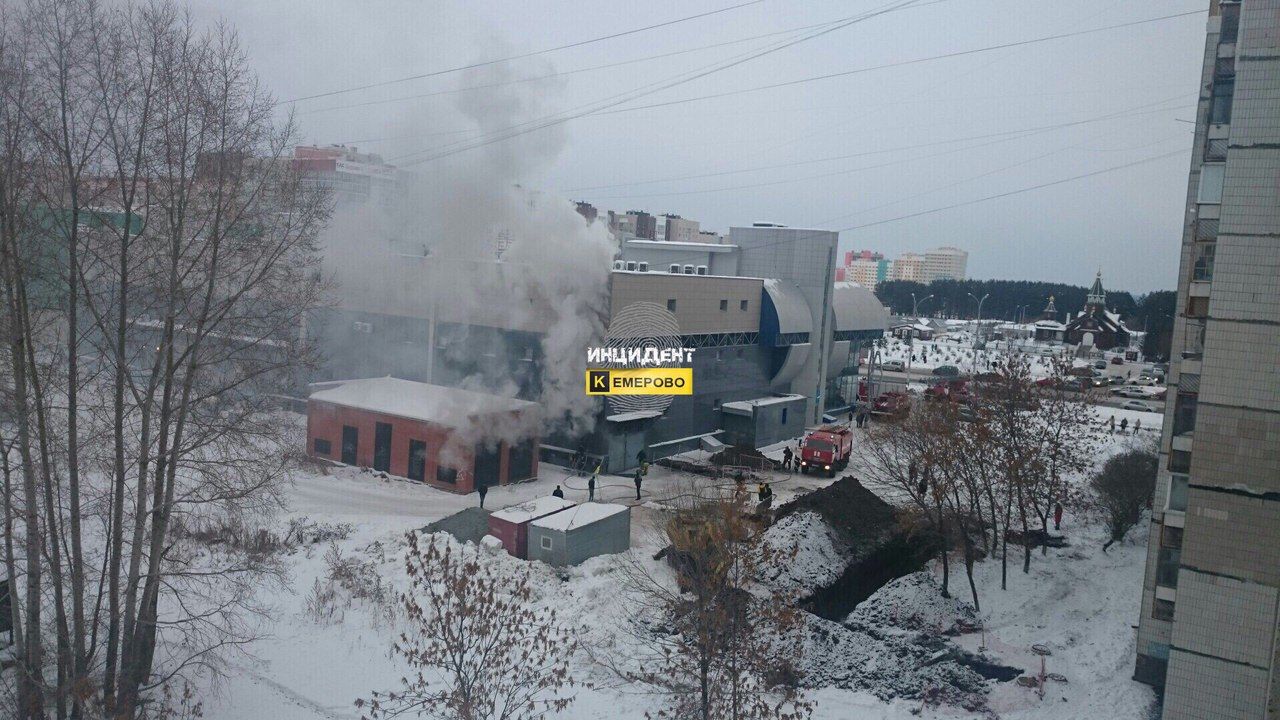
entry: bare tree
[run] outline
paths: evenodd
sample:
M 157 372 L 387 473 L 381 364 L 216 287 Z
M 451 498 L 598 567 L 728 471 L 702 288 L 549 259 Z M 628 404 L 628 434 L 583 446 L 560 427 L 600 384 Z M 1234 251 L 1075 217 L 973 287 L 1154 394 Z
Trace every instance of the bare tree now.
M 370 700 L 357 700 L 356 707 L 368 710 L 367 718 L 387 718 L 407 714 L 450 720 L 533 720 L 565 710 L 574 699 L 563 692 L 574 685 L 568 666 L 576 645 L 570 632 L 559 624 L 555 610 L 532 607 L 533 588 L 527 566 L 508 576 L 497 572 L 492 564 L 483 561 L 476 547 L 463 548 L 443 537 L 428 535 L 424 543 L 415 531 L 407 535 L 405 566 L 412 586 L 400 596 L 410 630 L 393 644 L 393 651 L 411 667 L 399 690 L 373 693 Z
M 671 544 L 666 553 L 677 574 L 674 587 L 667 575 L 633 557 L 622 564 L 632 624 L 629 631 L 643 652 L 626 663 L 607 660 L 611 669 L 626 681 L 649 686 L 665 699 L 665 706 L 656 717 L 712 720 L 801 719 L 813 711 L 797 689 L 798 668 L 803 646 L 803 614 L 792 605 L 793 598 L 760 585 L 761 570 L 776 562 L 786 562 L 795 549 L 770 547 L 744 509 L 745 498 L 708 498 L 690 491 L 672 501 L 680 510 L 662 530 Z

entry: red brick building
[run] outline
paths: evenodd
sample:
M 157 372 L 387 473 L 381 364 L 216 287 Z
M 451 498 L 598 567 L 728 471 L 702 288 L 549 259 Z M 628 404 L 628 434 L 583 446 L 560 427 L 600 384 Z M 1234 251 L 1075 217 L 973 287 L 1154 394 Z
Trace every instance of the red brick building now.
M 463 494 L 474 491 L 480 482 L 490 486 L 536 477 L 538 437 L 523 436 L 518 430 L 535 426 L 538 406 L 534 403 L 453 388 L 387 377 L 317 384 L 308 401 L 307 451 L 311 456 L 360 467 L 368 467 Z

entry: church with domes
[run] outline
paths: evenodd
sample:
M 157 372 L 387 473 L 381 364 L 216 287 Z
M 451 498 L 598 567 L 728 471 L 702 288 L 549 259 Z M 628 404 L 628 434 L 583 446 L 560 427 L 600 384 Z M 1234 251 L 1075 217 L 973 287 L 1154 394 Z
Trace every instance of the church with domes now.
M 1106 295 L 1099 270 L 1087 298 L 1085 308 L 1076 315 L 1069 319 L 1063 330 L 1063 341 L 1069 344 L 1105 350 L 1128 347 L 1131 339 L 1130 333 L 1121 320 L 1119 314 L 1106 310 Z

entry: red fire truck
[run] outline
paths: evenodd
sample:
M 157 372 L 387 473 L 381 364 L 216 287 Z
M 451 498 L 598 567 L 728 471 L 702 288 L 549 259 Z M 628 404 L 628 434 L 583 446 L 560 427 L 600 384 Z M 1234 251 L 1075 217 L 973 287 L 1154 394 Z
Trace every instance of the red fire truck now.
M 809 433 L 802 442 L 800 448 L 800 466 L 802 473 L 817 472 L 826 472 L 829 477 L 834 477 L 837 471 L 847 465 L 852 452 L 853 434 L 846 425 L 825 425 Z

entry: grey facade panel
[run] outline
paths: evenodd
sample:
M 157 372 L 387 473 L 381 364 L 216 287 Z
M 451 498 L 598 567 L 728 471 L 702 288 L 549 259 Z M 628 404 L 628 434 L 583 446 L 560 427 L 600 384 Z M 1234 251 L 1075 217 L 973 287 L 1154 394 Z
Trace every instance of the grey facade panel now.
M 617 513 L 591 523 L 564 531 L 538 526 L 536 522 L 529 525 L 528 536 L 528 554 L 530 560 L 538 560 L 557 567 L 576 565 L 592 557 L 623 552 L 630 548 L 630 508 L 623 512 Z

